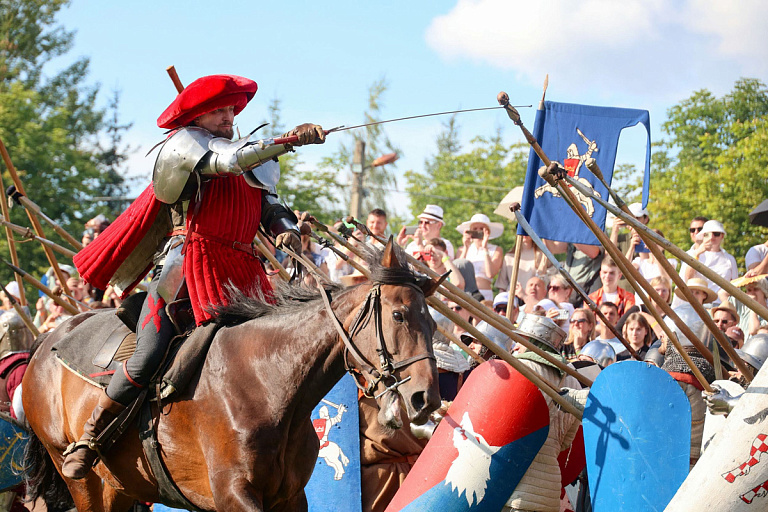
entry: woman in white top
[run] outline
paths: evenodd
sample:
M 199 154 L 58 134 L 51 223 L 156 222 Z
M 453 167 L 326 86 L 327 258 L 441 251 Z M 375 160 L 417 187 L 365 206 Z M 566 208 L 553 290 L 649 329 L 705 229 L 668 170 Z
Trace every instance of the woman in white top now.
M 486 300 L 493 300 L 492 280 L 499 273 L 503 260 L 503 252 L 500 247 L 488 243 L 490 239 L 498 238 L 503 232 L 503 224 L 490 221 L 487 215 L 477 213 L 473 215 L 471 219 L 459 225 L 457 229 L 463 236 L 462 240 L 463 244 L 456 258 L 465 258 L 473 264 L 477 285 L 480 292 Z

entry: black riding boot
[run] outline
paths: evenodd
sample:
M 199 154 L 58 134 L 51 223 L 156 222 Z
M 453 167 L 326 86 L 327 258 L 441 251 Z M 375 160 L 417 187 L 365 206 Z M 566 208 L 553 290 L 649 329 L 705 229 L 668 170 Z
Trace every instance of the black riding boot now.
M 84 432 L 78 443 L 89 442 L 97 437 L 126 407 L 114 401 L 105 392 L 101 393 L 98 404 L 93 411 L 91 416 L 84 426 Z M 78 446 L 67 448 L 72 450 L 66 457 L 62 466 L 62 473 L 65 477 L 76 480 L 84 478 L 90 471 L 99 455 L 95 449 L 88 445 L 83 444 Z

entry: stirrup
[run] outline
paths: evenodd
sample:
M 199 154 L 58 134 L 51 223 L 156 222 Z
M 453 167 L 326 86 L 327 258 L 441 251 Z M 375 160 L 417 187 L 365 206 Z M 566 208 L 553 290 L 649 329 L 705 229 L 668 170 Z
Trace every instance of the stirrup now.
M 80 448 L 86 448 L 96 453 L 99 459 L 101 458 L 101 443 L 97 442 L 96 438 L 92 438 L 71 443 L 63 453 L 64 458 L 65 457 L 75 452 Z

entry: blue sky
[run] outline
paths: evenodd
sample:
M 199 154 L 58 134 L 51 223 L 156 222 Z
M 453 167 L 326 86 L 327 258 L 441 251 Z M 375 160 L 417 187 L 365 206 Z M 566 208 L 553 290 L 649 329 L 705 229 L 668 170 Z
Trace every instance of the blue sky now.
M 156 1 L 108 2 L 92 0 L 75 0 L 57 16 L 62 25 L 77 32 L 73 50 L 59 61 L 61 65 L 80 55 L 91 58 L 90 81 L 101 83 L 104 103 L 111 89 L 121 90 L 121 119 L 134 124 L 125 141 L 140 150 L 129 160 L 129 174 L 149 177 L 153 160 L 142 155 L 163 136 L 155 121 L 176 94 L 164 68 L 173 63 L 185 84 L 200 76 L 217 73 L 239 74 L 258 81 L 259 93 L 236 121 L 244 134 L 266 118 L 266 106 L 273 97 L 282 100 L 282 118 L 288 126 L 310 121 L 328 127 L 359 124 L 367 104 L 368 86 L 383 76 L 389 83 L 382 114 L 386 118 L 457 109 L 494 106 L 497 92 L 507 90 L 514 104 L 537 104 L 544 76 L 549 73 L 548 100 L 647 109 L 651 116 L 653 140 L 660 138 L 659 126 L 668 108 L 702 87 L 723 95 L 741 75 L 768 80 L 768 38 L 764 29 L 768 21 L 768 3 L 746 0 L 734 4 L 712 0 L 627 0 L 622 2 L 549 0 L 522 2 L 507 0 L 478 0 L 407 2 L 242 2 Z M 435 149 L 435 140 L 444 119 L 432 118 L 387 125 L 387 135 L 403 151 L 395 173 L 420 169 Z M 459 118 L 462 141 L 501 130 L 511 143 L 523 139 L 502 111 L 463 114 Z M 643 163 L 645 142 L 642 128 L 624 131 L 617 162 Z M 300 154 L 306 168 L 334 152 L 343 135 L 330 136 L 326 145 L 304 148 Z M 390 201 L 403 214 L 407 196 L 395 194 Z M 522 110 L 523 120 L 532 129 L 534 110 Z

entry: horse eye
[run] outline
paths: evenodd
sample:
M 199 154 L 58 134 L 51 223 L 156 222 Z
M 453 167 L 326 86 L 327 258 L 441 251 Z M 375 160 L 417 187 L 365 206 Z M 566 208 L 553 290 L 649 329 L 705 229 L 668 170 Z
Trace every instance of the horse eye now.
M 400 323 L 404 322 L 404 318 L 403 314 L 399 311 L 395 311 L 394 313 L 393 311 L 393 317 L 396 322 Z

